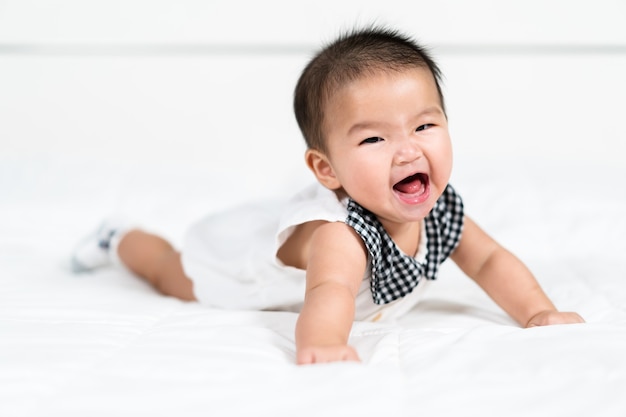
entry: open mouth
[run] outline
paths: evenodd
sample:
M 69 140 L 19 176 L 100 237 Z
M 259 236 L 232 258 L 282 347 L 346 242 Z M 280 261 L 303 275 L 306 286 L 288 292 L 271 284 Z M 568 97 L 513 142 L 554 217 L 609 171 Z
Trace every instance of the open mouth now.
M 429 182 L 429 178 L 427 174 L 423 173 L 416 173 L 416 174 L 409 176 L 397 183 L 393 186 L 394 190 L 403 194 L 416 195 L 420 195 L 424 193 L 428 188 Z

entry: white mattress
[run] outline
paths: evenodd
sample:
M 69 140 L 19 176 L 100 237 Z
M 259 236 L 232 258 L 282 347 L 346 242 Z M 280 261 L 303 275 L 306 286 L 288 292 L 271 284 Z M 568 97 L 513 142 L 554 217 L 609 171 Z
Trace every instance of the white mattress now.
M 236 201 L 236 194 L 211 195 L 211 181 L 182 166 L 166 172 L 149 165 L 133 166 L 110 161 L 82 161 L 44 157 L 3 159 L 0 168 L 0 413 L 1 417 L 33 416 L 190 416 L 247 415 L 251 416 L 406 415 L 439 416 L 626 416 L 626 220 L 625 169 L 617 167 L 587 167 L 582 174 L 579 167 L 547 163 L 458 163 L 453 182 L 464 196 L 467 211 L 492 234 L 526 261 L 561 309 L 577 311 L 587 319 L 587 324 L 521 329 L 451 264 L 447 264 L 422 303 L 397 323 L 355 323 L 350 340 L 363 358 L 363 364 L 347 363 L 307 366 L 294 365 L 294 328 L 296 313 L 284 312 L 222 311 L 163 297 L 125 271 L 109 269 L 77 278 L 67 269 L 67 257 L 74 242 L 111 210 L 123 211 L 177 242 L 194 217 Z

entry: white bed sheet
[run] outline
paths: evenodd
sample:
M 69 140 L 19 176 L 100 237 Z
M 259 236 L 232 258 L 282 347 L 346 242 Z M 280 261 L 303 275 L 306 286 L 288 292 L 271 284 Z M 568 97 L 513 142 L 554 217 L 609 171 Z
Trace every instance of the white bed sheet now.
M 432 285 L 422 303 L 396 323 L 355 323 L 350 340 L 363 358 L 363 364 L 345 363 L 297 367 L 294 363 L 294 312 L 221 311 L 159 295 L 125 271 L 109 269 L 78 278 L 69 272 L 66 259 L 74 242 L 110 210 L 124 211 L 178 242 L 186 224 L 205 212 L 236 202 L 237 192 L 217 198 L 207 191 L 212 185 L 191 169 L 161 170 L 148 166 L 119 166 L 109 162 L 62 160 L 44 157 L 3 159 L 0 169 L 0 416 L 194 416 L 198 415 L 307 416 L 363 415 L 482 416 L 626 416 L 626 221 L 626 193 L 622 185 L 626 170 L 618 167 L 587 167 L 583 176 L 576 167 L 551 163 L 461 163 L 455 170 L 454 185 L 464 196 L 468 213 L 529 264 L 559 308 L 577 311 L 587 319 L 587 324 L 521 329 L 451 264 L 446 264 L 439 280 Z

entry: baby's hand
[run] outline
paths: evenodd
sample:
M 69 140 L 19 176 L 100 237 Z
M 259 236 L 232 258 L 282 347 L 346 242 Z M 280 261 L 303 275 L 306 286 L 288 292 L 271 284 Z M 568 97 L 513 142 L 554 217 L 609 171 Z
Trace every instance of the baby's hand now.
M 355 349 L 347 345 L 334 345 L 332 346 L 321 346 L 305 348 L 297 353 L 297 362 L 299 365 L 308 364 L 323 363 L 339 361 L 354 361 L 361 362 Z
M 562 312 L 547 310 L 539 313 L 532 317 L 528 322 L 526 326 L 527 328 L 531 327 L 559 324 L 567 324 L 584 323 L 585 321 L 581 316 L 574 312 Z

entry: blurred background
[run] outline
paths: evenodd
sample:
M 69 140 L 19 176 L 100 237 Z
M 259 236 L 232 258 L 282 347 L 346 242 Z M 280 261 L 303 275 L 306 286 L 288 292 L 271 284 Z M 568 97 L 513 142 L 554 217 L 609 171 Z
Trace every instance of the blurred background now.
M 292 113 L 292 91 L 300 71 L 318 47 L 345 29 L 372 23 L 394 26 L 428 45 L 444 73 L 444 87 L 457 165 L 453 175 L 463 180 L 465 170 L 479 170 L 474 178 L 499 176 L 499 170 L 535 171 L 541 181 L 540 164 L 568 166 L 563 180 L 575 182 L 578 175 L 597 175 L 597 167 L 621 166 L 626 149 L 626 128 L 623 121 L 626 107 L 626 4 L 623 0 L 572 1 L 566 0 L 517 2 L 489 0 L 404 1 L 394 0 L 307 1 L 95 0 L 0 0 L 0 208 L 5 215 L 25 216 L 23 202 L 47 203 L 52 211 L 84 213 L 84 200 L 101 207 L 94 220 L 111 211 L 133 211 L 138 215 L 185 219 L 241 201 L 279 195 L 312 179 L 303 164 L 304 145 Z M 599 176 L 598 181 L 610 181 L 624 180 Z

